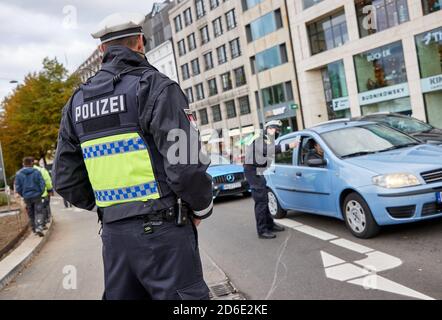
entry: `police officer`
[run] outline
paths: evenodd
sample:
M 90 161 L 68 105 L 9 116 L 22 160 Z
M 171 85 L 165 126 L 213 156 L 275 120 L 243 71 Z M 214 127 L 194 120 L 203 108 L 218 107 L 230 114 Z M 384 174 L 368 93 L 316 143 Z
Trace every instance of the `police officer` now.
M 281 232 L 285 230 L 284 227 L 275 224 L 268 207 L 268 197 L 266 181 L 263 175 L 264 172 L 272 162 L 274 155 L 288 151 L 297 147 L 297 141 L 287 145 L 275 145 L 275 141 L 278 137 L 281 131 L 282 125 L 282 121 L 269 121 L 265 126 L 266 135 L 257 134 L 251 139 L 246 148 L 246 152 L 244 168 L 246 177 L 250 185 L 252 191 L 252 195 L 255 203 L 255 214 L 258 236 L 263 239 L 272 239 L 277 236 L 272 232 Z
M 208 299 L 209 290 L 203 279 L 201 262 L 199 254 L 196 225 L 212 214 L 212 180 L 206 173 L 208 162 L 200 160 L 172 163 L 168 158 L 168 151 L 177 143 L 168 137 L 170 130 L 179 129 L 185 133 L 186 145 L 189 150 L 184 150 L 185 155 L 191 152 L 191 136 L 199 136 L 197 128 L 191 123 L 192 115 L 188 109 L 188 102 L 180 87 L 149 64 L 144 55 L 143 14 L 115 14 L 105 19 L 92 37 L 101 39 L 100 50 L 104 53 L 102 69 L 78 89 L 64 108 L 60 129 L 54 169 L 54 188 L 64 198 L 77 207 L 90 210 L 97 206 L 103 228 L 102 233 L 105 280 L 105 292 L 103 298 L 108 300 L 133 299 L 175 300 Z M 197 141 L 197 151 L 201 151 L 201 144 Z

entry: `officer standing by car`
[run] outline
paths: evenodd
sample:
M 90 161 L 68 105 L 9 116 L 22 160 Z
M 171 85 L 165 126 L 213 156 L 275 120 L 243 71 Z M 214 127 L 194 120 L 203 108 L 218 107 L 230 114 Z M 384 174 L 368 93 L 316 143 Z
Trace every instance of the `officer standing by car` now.
M 209 299 L 209 289 L 204 281 L 199 253 L 196 226 L 200 221 L 211 215 L 213 206 L 211 177 L 206 174 L 209 161 L 202 161 L 202 155 L 194 162 L 190 162 L 191 137 L 197 137 L 197 153 L 201 150 L 198 130 L 193 123 L 194 119 L 188 109 L 188 101 L 178 85 L 152 67 L 145 58 L 144 49 L 145 40 L 142 27 L 145 17 L 139 14 L 114 14 L 105 19 L 92 37 L 101 39 L 100 50 L 104 53 L 102 69 L 78 89 L 64 108 L 63 112 L 53 173 L 54 188 L 65 199 L 77 207 L 90 210 L 97 206 L 103 228 L 102 232 L 105 281 L 104 299 L 112 300 L 129 299 L 178 300 Z M 185 133 L 187 162 L 171 163 L 168 158 L 168 152 L 176 142 L 168 138 L 169 131 L 178 129 Z
M 262 239 L 272 239 L 277 236 L 272 232 L 281 232 L 285 230 L 284 227 L 275 224 L 268 207 L 268 197 L 266 180 L 263 175 L 264 172 L 272 162 L 275 155 L 285 152 L 298 146 L 297 141 L 287 145 L 275 145 L 275 141 L 278 137 L 281 131 L 282 125 L 281 121 L 274 120 L 269 122 L 265 126 L 266 135 L 256 134 L 247 145 L 246 150 L 244 169 L 246 177 L 250 185 L 252 192 L 252 196 L 255 203 L 255 215 L 257 227 L 258 237 Z

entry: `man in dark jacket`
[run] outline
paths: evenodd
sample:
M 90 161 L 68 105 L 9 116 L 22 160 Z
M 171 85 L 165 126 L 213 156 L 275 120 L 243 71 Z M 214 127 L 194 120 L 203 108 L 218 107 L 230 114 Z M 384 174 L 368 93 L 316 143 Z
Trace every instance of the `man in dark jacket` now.
M 34 160 L 30 156 L 23 159 L 23 168 L 16 173 L 15 184 L 15 191 L 24 199 L 29 217 L 31 227 L 34 233 L 40 236 L 44 236 L 43 231 L 43 222 L 44 218 L 43 213 L 43 200 L 42 195 L 45 189 L 45 182 L 41 173 L 37 169 L 33 168 Z

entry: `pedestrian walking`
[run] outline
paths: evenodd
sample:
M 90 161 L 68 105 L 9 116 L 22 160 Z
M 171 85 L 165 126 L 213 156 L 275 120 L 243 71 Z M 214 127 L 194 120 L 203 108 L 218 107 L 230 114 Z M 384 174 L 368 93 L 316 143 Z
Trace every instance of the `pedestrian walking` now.
M 145 17 L 139 14 L 114 14 L 104 20 L 92 36 L 101 40 L 100 50 L 104 53 L 102 69 L 78 89 L 64 108 L 53 172 L 55 190 L 64 198 L 78 208 L 93 210 L 96 205 L 103 228 L 102 232 L 105 287 L 104 299 L 162 299 L 172 300 L 209 299 L 209 289 L 204 281 L 198 246 L 197 227 L 201 220 L 211 215 L 213 206 L 212 180 L 206 172 L 209 163 L 201 154 L 197 161 L 190 161 L 192 142 L 192 136 L 196 138 L 196 151 L 200 154 L 199 133 L 185 95 L 178 85 L 149 64 L 145 57 L 145 41 L 142 28 Z M 182 133 L 180 144 L 186 146 L 185 150 L 178 152 L 185 161 L 171 162 L 169 150 L 177 144 L 167 137 L 174 129 Z
M 43 205 L 44 223 L 43 228 L 47 230 L 47 225 L 50 221 L 51 217 L 50 198 L 54 195 L 51 176 L 46 168 L 40 166 L 38 160 L 34 160 L 34 168 L 36 169 L 41 173 L 43 178 L 45 182 L 45 187 L 44 191 L 42 195 L 43 201 Z
M 44 236 L 43 230 L 44 224 L 43 200 L 42 195 L 45 189 L 45 182 L 41 173 L 37 169 L 33 168 L 34 160 L 32 157 L 27 157 L 23 159 L 23 168 L 16 173 L 15 184 L 15 191 L 24 199 L 31 227 L 33 232 L 41 237 Z
M 277 236 L 272 232 L 281 232 L 285 230 L 284 227 L 275 224 L 268 207 L 268 196 L 266 180 L 263 175 L 264 172 L 272 162 L 275 155 L 296 148 L 298 144 L 296 141 L 288 145 L 275 145 L 275 141 L 280 134 L 282 125 L 281 121 L 271 121 L 265 125 L 265 135 L 261 134 L 257 134 L 251 139 L 246 148 L 246 152 L 244 168 L 245 174 L 250 186 L 255 204 L 255 215 L 258 237 L 264 239 L 272 239 Z

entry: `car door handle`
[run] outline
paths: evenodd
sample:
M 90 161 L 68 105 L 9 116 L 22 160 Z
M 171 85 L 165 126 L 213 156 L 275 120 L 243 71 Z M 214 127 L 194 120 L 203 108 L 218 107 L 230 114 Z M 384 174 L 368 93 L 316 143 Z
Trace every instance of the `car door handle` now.
M 296 177 L 302 177 L 303 173 L 302 175 L 302 172 L 297 172 L 296 175 Z

